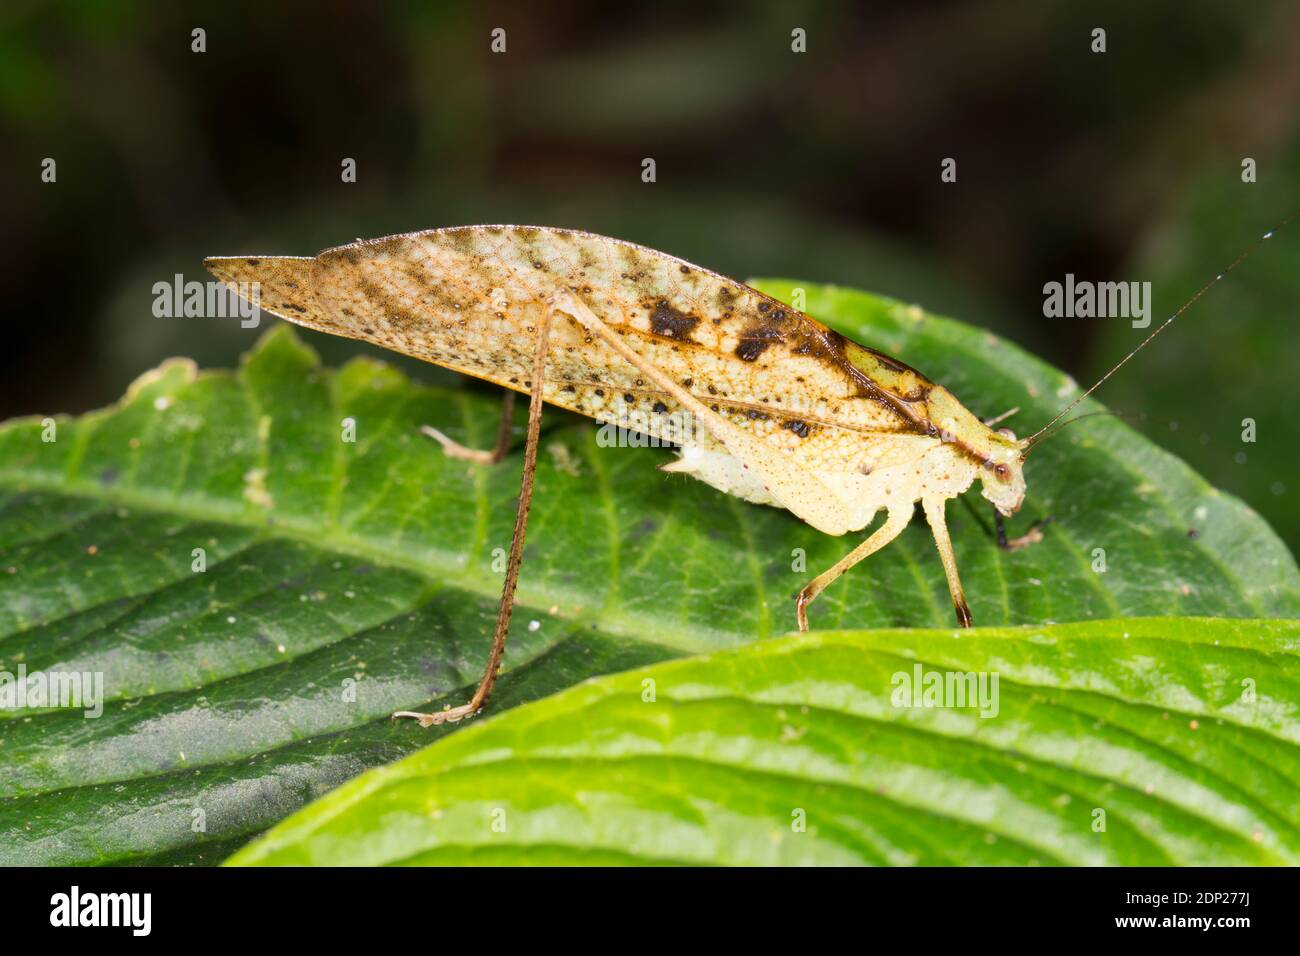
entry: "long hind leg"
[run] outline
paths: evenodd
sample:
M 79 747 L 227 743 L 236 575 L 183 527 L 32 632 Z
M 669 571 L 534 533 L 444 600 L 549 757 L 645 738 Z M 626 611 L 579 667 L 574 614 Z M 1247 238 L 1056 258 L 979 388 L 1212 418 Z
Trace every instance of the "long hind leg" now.
M 543 383 L 548 335 L 553 313 L 548 308 L 537 330 L 537 340 L 530 391 L 529 412 L 523 469 L 516 517 L 495 629 L 484 673 L 472 697 L 466 704 L 435 713 L 397 712 L 392 716 L 416 718 L 423 728 L 446 722 L 455 722 L 478 713 L 486 704 L 495 683 L 507 641 L 524 544 L 534 482 L 543 402 Z

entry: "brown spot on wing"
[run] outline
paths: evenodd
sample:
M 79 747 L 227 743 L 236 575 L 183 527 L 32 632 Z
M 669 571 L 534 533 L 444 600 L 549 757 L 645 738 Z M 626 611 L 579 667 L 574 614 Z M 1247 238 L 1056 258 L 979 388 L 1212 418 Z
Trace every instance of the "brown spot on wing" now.
M 700 322 L 699 318 L 686 314 L 675 308 L 666 300 L 661 299 L 654 304 L 650 317 L 651 331 L 658 335 L 690 342 L 690 334 Z
M 734 355 L 746 362 L 754 362 L 772 345 L 785 340 L 782 331 L 770 320 L 759 315 L 742 331 Z M 760 303 L 760 312 L 762 308 L 763 303 Z

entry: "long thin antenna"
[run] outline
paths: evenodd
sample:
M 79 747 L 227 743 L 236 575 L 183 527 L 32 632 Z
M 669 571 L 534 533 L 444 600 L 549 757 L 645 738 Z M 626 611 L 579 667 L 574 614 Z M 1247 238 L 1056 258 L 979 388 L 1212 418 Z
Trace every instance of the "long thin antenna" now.
M 1024 445 L 1026 449 L 1031 448 L 1041 435 L 1063 418 L 1121 368 L 1213 287 L 1253 253 L 1263 242 L 1271 238 L 1300 214 L 1299 208 L 1274 228 L 1246 248 L 1225 268 L 1193 294 L 1188 300 L 1166 319 L 1136 347 L 1091 387 L 1067 406 L 1045 426 L 1026 439 Z
M 1105 411 L 1096 411 L 1077 416 L 1061 423 L 1046 434 L 1041 434 L 1044 430 L 1036 433 L 1037 441 L 1042 441 L 1048 438 L 1053 437 L 1069 425 L 1088 418 L 1096 416 L 1107 416 L 1123 418 L 1125 417 L 1123 413 L 1107 410 Z M 1037 437 L 1038 433 L 1042 437 Z

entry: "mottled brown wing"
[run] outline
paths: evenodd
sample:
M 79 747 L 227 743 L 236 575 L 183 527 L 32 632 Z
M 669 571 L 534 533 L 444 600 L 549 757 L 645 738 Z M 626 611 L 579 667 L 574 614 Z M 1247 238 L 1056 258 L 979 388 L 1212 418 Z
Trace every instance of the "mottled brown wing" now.
M 657 251 L 595 234 L 547 227 L 477 226 L 434 230 L 354 243 L 325 251 L 313 259 L 269 257 L 209 258 L 208 267 L 225 282 L 260 282 L 262 308 L 301 325 L 370 342 L 524 392 L 529 388 L 534 332 L 549 296 L 560 288 L 569 289 L 640 352 L 722 416 L 791 450 L 811 469 L 858 471 L 909 460 L 936 442 L 924 411 L 932 384 L 913 369 L 845 339 L 814 320 L 745 285 Z M 551 329 L 545 400 L 602 421 L 624 425 L 673 443 L 718 448 L 703 429 L 692 429 L 671 397 L 648 385 L 635 369 L 572 321 L 562 320 Z

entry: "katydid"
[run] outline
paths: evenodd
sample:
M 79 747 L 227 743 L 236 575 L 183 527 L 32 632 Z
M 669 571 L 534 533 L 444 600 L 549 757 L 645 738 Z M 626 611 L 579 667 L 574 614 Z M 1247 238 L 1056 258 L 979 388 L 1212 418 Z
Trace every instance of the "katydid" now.
M 1008 543 L 1000 519 L 1017 514 L 1025 499 L 1025 458 L 1035 442 L 1249 253 L 1205 286 L 1097 383 L 1036 434 L 1024 440 L 970 413 L 951 392 L 901 362 L 855 342 L 753 288 L 658 251 L 594 234 L 557 228 L 496 225 L 447 228 L 352 243 L 309 257 L 223 257 L 204 260 L 211 272 L 276 315 L 306 327 L 371 343 L 501 385 L 508 390 L 497 445 L 492 452 L 464 448 L 430 425 L 425 431 L 455 457 L 489 464 L 502 459 L 509 445 L 513 392 L 529 394 L 529 414 L 521 491 L 494 636 L 483 676 L 468 704 L 430 714 L 399 712 L 426 726 L 473 716 L 487 704 L 504 652 L 526 532 L 543 402 L 639 431 L 679 448 L 679 457 L 662 470 L 691 476 L 744 501 L 784 508 L 821 532 L 836 536 L 863 530 L 883 511 L 882 524 L 836 564 L 803 586 L 795 601 L 797 626 L 808 629 L 807 606 L 838 577 L 902 533 L 919 501 L 938 550 L 959 625 L 972 625 L 945 519 L 945 504 L 978 481 L 995 510 L 1000 545 L 1012 550 L 1042 537 L 1036 529 Z

